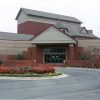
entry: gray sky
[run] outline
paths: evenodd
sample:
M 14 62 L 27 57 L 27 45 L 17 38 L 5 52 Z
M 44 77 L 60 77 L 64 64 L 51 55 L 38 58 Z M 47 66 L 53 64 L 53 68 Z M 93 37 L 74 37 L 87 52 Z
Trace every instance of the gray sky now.
M 93 29 L 95 35 L 99 36 L 100 38 L 100 0 L 0 0 L 0 31 L 11 32 L 12 32 L 16 33 L 17 31 L 17 23 L 15 19 L 16 16 L 20 8 L 22 7 L 31 9 L 36 10 L 44 11 L 54 13 L 70 16 L 75 17 L 82 21 L 83 22 L 82 26 L 84 26 L 88 29 Z

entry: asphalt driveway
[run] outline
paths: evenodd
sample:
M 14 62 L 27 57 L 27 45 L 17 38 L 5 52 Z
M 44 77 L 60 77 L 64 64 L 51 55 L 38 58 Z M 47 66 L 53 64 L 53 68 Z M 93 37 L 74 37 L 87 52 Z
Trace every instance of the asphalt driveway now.
M 22 100 L 23 99 L 41 100 L 64 100 L 62 99 L 67 100 L 100 100 L 100 69 L 98 70 L 88 69 L 70 68 L 57 68 L 58 71 L 64 72 L 64 73 L 69 75 L 68 77 L 59 79 L 55 79 L 41 80 L 28 80 L 23 81 L 19 80 L 0 80 L 0 99 L 7 99 L 13 100 L 18 99 Z

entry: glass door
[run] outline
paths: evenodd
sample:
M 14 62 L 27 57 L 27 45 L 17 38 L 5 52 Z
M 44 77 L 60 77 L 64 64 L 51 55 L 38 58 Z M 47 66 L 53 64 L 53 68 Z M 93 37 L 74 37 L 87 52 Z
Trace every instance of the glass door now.
M 56 47 L 54 48 L 45 48 L 44 53 L 44 57 L 45 63 L 63 63 L 63 62 L 66 58 L 66 49 L 61 47 L 62 48 L 58 47 L 60 48 Z

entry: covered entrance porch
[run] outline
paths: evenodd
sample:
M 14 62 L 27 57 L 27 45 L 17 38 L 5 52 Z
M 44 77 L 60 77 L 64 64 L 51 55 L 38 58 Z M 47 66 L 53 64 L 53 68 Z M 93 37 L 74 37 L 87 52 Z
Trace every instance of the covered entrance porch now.
M 46 45 L 42 44 L 37 44 L 34 48 L 33 46 L 32 53 L 33 60 L 35 60 L 37 64 L 64 64 L 64 61 L 68 60 L 66 59 L 70 60 L 74 60 L 74 46 L 76 45 L 72 44 L 47 44 L 49 45 L 45 44 Z
M 74 40 L 66 34 L 60 31 L 54 27 L 53 26 L 51 27 L 39 35 L 30 42 L 34 45 L 32 52 L 32 56 L 35 61 L 40 64 L 59 64 L 64 63 L 65 60 L 70 59 L 74 59 L 74 47 L 76 43 L 76 41 Z

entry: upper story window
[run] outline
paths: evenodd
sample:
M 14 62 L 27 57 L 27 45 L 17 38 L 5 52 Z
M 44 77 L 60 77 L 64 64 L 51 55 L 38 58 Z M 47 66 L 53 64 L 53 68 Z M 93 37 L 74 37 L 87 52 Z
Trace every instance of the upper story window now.
M 70 31 L 66 28 L 60 28 L 61 31 L 65 33 L 68 33 Z

